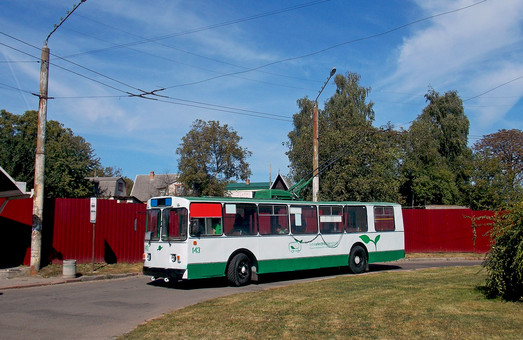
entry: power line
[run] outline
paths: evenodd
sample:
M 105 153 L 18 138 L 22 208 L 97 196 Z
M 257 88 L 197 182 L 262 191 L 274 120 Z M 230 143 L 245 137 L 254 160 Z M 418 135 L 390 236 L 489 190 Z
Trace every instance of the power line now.
M 282 59 L 249 69 L 230 73 L 225 75 L 222 75 L 188 83 L 175 85 L 166 87 L 166 89 L 198 84 L 230 75 L 235 75 L 259 70 L 266 67 L 286 62 L 305 58 L 320 54 L 329 50 L 346 45 L 371 39 L 386 35 L 410 26 L 442 16 L 462 11 L 486 2 L 488 0 L 483 0 L 473 4 L 452 10 L 436 14 L 410 22 L 379 33 L 355 39 L 340 43 L 303 55 Z
M 482 93 L 472 97 L 463 100 L 463 102 L 467 101 L 480 97 L 497 89 L 508 84 L 516 81 L 523 78 L 523 76 L 520 76 L 503 83 L 488 90 Z
M 246 17 L 232 20 L 220 23 L 210 25 L 187 30 L 157 37 L 151 38 L 142 39 L 142 40 L 124 44 L 117 45 L 107 48 L 95 50 L 88 51 L 81 53 L 76 54 L 72 56 L 95 53 L 108 50 L 124 47 L 139 45 L 145 43 L 154 42 L 170 38 L 194 33 L 226 26 L 243 22 L 261 18 L 278 14 L 315 5 L 321 3 L 331 1 L 329 0 L 320 0 L 292 6 L 277 10 L 270 11 Z

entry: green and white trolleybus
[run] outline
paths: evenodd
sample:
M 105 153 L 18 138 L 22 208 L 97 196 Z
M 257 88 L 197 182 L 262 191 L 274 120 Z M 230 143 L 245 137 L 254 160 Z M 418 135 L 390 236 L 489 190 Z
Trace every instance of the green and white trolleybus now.
M 258 274 L 348 266 L 353 273 L 362 273 L 370 263 L 399 260 L 404 257 L 404 231 L 401 205 L 392 203 L 323 202 L 291 201 L 268 199 L 210 198 L 152 197 L 147 204 L 143 273 L 155 280 L 163 277 L 165 281 L 182 279 L 187 280 L 225 276 L 232 285 L 238 286 L 247 284 L 251 279 L 256 279 Z

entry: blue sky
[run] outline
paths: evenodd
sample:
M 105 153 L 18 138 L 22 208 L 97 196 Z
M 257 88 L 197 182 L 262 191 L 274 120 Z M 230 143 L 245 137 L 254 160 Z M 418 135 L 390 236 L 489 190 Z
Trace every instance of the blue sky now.
M 304 97 L 315 98 L 333 66 L 338 73 L 357 72 L 361 77 L 360 85 L 371 88 L 370 99 L 374 104 L 376 127 L 390 122 L 397 128 L 407 128 L 426 105 L 424 95 L 431 86 L 441 94 L 455 89 L 464 101 L 465 112 L 470 121 L 470 145 L 486 134 L 503 129 L 523 129 L 523 0 L 454 0 L 298 1 L 190 1 L 86 0 L 51 36 L 48 43 L 51 53 L 49 89 L 48 119 L 59 121 L 89 142 L 104 165 L 122 168 L 124 175 L 134 179 L 137 174 L 177 172 L 176 149 L 196 119 L 215 120 L 228 125 L 242 137 L 241 145 L 250 150 L 251 181 L 267 181 L 288 172 L 285 142 L 292 127 L 292 115 L 298 111 L 296 101 Z M 40 50 L 47 36 L 77 1 L 0 0 L 0 108 L 16 114 L 38 109 L 38 98 L 31 94 L 39 91 Z M 319 99 L 320 109 L 335 90 L 331 80 Z M 151 100 L 128 95 L 163 89 Z

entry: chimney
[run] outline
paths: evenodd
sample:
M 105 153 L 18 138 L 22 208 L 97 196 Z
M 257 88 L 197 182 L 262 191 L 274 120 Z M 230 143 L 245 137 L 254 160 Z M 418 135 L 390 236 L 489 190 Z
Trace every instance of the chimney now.
M 149 178 L 150 176 L 150 180 L 153 180 L 155 175 L 154 171 L 151 171 L 150 174 Z
M 246 181 L 246 185 L 250 185 L 250 179 L 247 179 Z

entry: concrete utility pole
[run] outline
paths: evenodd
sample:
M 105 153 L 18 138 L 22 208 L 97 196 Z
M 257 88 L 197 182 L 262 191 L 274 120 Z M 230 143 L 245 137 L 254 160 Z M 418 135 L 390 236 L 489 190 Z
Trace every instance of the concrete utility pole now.
M 331 78 L 336 72 L 336 68 L 332 68 L 332 69 L 328 78 L 320 90 L 316 98 L 314 103 L 313 114 L 313 179 L 312 183 L 313 199 L 314 203 L 318 201 L 319 184 L 319 175 L 318 171 L 319 165 L 319 146 L 318 117 L 318 99 L 328 82 Z
M 44 191 L 45 155 L 45 143 L 46 133 L 47 111 L 48 87 L 49 57 L 50 53 L 47 43 L 50 37 L 56 30 L 85 0 L 81 0 L 60 22 L 49 34 L 46 39 L 43 46 L 41 56 L 40 86 L 37 134 L 37 146 L 35 158 L 33 209 L 32 229 L 31 238 L 31 247 L 30 270 L 31 275 L 36 275 L 40 269 L 41 257 L 41 247 L 43 216 Z

